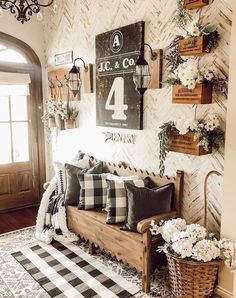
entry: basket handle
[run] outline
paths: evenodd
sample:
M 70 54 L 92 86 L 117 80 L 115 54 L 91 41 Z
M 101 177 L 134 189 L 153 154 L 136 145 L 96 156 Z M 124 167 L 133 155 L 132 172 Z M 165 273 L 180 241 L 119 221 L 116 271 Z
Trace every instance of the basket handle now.
M 223 174 L 215 170 L 213 170 L 209 172 L 208 173 L 205 178 L 204 181 L 204 226 L 207 230 L 208 220 L 207 216 L 208 212 L 208 208 L 207 191 L 207 183 L 208 179 L 212 174 L 216 174 L 218 176 L 223 176 Z

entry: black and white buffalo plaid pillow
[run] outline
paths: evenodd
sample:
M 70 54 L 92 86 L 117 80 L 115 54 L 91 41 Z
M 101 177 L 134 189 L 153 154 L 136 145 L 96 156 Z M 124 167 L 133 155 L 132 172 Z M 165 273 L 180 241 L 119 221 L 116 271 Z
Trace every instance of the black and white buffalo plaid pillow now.
M 81 188 L 80 193 L 80 201 L 78 207 L 80 209 L 86 210 L 91 209 L 100 209 L 104 207 L 105 207 L 107 199 L 107 174 L 82 174 L 80 175 L 79 176 L 79 180 Z
M 129 180 L 121 181 L 111 180 L 107 180 L 107 199 L 106 208 L 107 214 L 106 223 L 111 224 L 124 222 L 126 218 L 127 210 L 127 202 L 126 197 L 125 182 L 127 182 L 134 185 L 138 187 L 144 187 L 145 182 L 141 179 L 137 179 L 139 180 Z

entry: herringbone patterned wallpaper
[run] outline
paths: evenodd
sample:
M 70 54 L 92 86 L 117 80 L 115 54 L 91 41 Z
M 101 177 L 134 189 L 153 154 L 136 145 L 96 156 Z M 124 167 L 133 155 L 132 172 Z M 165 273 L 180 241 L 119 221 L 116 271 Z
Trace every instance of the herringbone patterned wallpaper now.
M 145 20 L 145 40 L 154 48 L 166 48 L 176 34 L 183 33 L 178 30 L 173 20 L 176 8 L 176 0 L 70 0 L 64 1 L 58 0 L 59 5 L 57 15 L 47 15 L 44 20 L 46 37 L 45 44 L 48 69 L 54 66 L 54 54 L 73 49 L 75 57 L 81 57 L 88 63 L 95 63 L 95 35 L 113 29 L 142 20 Z M 109 129 L 96 127 L 95 110 L 95 94 L 82 94 L 82 99 L 79 103 L 80 111 L 78 129 L 59 133 L 54 139 L 58 146 L 54 154 L 55 158 L 70 156 L 79 148 L 84 150 L 94 155 L 98 158 L 115 162 L 125 161 L 137 168 L 158 172 L 159 156 L 159 146 L 157 136 L 160 125 L 164 122 L 181 117 L 188 118 L 194 114 L 193 106 L 186 105 L 172 105 L 171 100 L 171 87 L 165 87 L 160 90 L 150 90 L 145 94 L 144 113 L 144 131 L 122 131 L 128 133 L 135 133 L 137 137 L 135 145 L 118 143 L 104 142 L 102 131 L 120 131 L 115 129 Z M 185 174 L 183 209 L 183 216 L 190 222 L 201 222 L 203 215 L 203 184 L 205 175 L 213 169 L 223 172 L 223 152 L 200 157 L 174 153 L 170 153 L 166 162 L 166 174 L 173 175 L 177 169 L 184 170 Z M 214 0 L 209 7 L 203 8 L 202 14 L 205 23 L 209 23 L 216 27 L 220 33 L 221 37 L 219 46 L 213 53 L 202 58 L 200 65 L 214 66 L 224 74 L 228 74 L 231 22 L 231 10 L 226 0 Z M 223 184 L 222 177 L 212 176 L 209 180 L 207 193 L 211 209 L 209 213 L 210 224 L 213 231 L 219 231 L 221 208 L 223 201 Z M 197 110 L 197 117 L 204 117 L 210 112 L 219 113 L 225 122 L 227 100 L 219 94 L 214 94 L 214 104 L 205 106 L 199 106 Z M 166 70 L 164 70 L 164 80 L 166 76 Z M 197 14 L 196 9 L 192 14 Z

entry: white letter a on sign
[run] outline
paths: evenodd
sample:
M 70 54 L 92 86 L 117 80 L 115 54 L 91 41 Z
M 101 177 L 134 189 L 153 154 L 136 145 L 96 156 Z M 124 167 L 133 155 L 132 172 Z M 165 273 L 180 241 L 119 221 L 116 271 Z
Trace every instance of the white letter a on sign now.
M 113 41 L 113 47 L 119 47 L 120 45 L 120 43 L 118 35 L 116 34 Z

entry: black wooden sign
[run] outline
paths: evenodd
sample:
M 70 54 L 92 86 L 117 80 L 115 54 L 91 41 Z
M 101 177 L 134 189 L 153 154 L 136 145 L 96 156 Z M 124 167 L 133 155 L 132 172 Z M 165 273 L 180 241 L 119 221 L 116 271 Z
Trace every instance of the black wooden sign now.
M 142 103 L 139 92 L 135 89 L 135 85 L 133 81 L 133 74 L 136 62 L 139 56 L 141 47 L 144 42 L 144 21 L 123 27 L 96 36 L 96 117 L 97 115 L 96 122 L 98 126 L 114 127 L 118 128 L 135 129 L 142 129 Z

